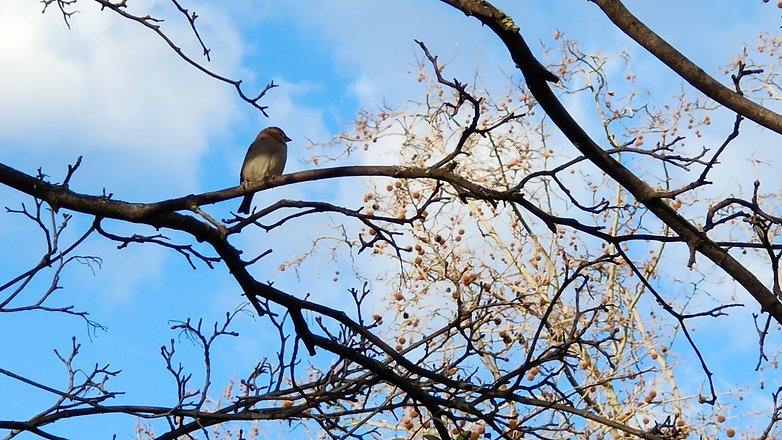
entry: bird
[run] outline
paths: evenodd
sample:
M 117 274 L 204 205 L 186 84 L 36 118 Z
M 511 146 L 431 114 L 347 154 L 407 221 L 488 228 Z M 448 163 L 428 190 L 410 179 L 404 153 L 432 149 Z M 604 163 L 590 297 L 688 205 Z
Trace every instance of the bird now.
M 284 169 L 287 157 L 287 143 L 292 140 L 278 127 L 267 127 L 259 132 L 254 141 L 250 144 L 240 172 L 240 184 L 245 185 L 250 182 L 261 181 L 268 177 L 281 175 Z M 249 214 L 253 193 L 245 195 L 238 210 L 240 213 Z

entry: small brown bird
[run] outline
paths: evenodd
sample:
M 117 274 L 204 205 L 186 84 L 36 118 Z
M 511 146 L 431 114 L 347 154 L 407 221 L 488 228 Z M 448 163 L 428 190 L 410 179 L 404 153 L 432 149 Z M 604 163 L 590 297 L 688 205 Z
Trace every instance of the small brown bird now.
M 287 142 L 292 141 L 279 127 L 268 127 L 261 131 L 250 145 L 241 168 L 240 181 L 243 184 L 250 182 L 263 180 L 268 177 L 281 175 L 284 169 L 287 157 Z M 238 211 L 245 214 L 249 214 L 253 194 L 246 194 L 243 199 Z

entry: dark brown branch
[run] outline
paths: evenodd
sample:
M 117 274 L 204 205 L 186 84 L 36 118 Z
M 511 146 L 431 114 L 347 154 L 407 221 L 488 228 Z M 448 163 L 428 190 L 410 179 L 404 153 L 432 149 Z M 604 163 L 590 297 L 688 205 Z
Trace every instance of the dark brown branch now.
M 669 67 L 694 87 L 715 101 L 743 116 L 782 135 L 782 116 L 750 100 L 717 81 L 672 46 L 648 27 L 628 10 L 620 0 L 592 0 L 606 15 L 610 20 L 626 34 Z
M 698 251 L 720 267 L 749 292 L 764 310 L 772 315 L 777 322 L 782 324 L 782 304 L 766 286 L 755 275 L 709 238 L 695 225 L 685 219 L 661 198 L 658 192 L 602 149 L 571 116 L 547 84 L 554 76 L 543 69 L 515 25 L 509 17 L 486 1 L 460 0 L 441 0 L 445 3 L 469 15 L 474 16 L 482 23 L 487 26 L 502 40 L 516 64 L 523 74 L 531 92 L 546 113 L 578 150 L 592 162 L 626 189 L 640 202 L 688 243 L 691 250 L 691 259 L 690 264 L 694 264 L 694 252 Z M 782 122 L 778 127 L 782 133 Z
M 304 318 L 304 311 L 310 311 L 330 318 L 364 339 L 393 359 L 398 365 L 414 374 L 454 386 L 460 383 L 434 373 L 405 358 L 391 347 L 382 339 L 348 317 L 344 312 L 302 299 L 257 281 L 249 274 L 238 249 L 229 244 L 223 232 L 210 224 L 190 216 L 173 212 L 163 212 L 159 209 L 149 211 L 144 205 L 117 201 L 102 197 L 80 195 L 60 185 L 53 185 L 0 164 L 0 182 L 64 208 L 94 215 L 99 218 L 112 218 L 190 233 L 196 240 L 208 243 L 219 255 L 241 287 L 258 314 L 263 315 L 267 313 L 260 300 L 264 299 L 280 305 L 288 310 L 297 335 L 307 347 L 311 355 L 315 355 L 315 347 L 320 347 L 351 360 L 372 372 L 387 382 L 392 383 L 423 404 L 434 414 L 439 414 L 444 401 L 440 398 L 430 394 L 395 371 L 392 367 L 382 364 L 352 348 L 313 333 Z M 450 173 L 450 179 L 470 187 L 484 197 L 491 192 Z M 396 167 L 369 167 L 384 170 L 389 173 L 408 173 L 408 169 Z M 444 426 L 438 426 L 441 435 L 448 434 Z M 357 167 L 362 176 L 368 170 Z M 418 173 L 427 171 L 418 169 Z
M 70 30 L 70 18 L 78 11 L 72 10 L 68 10 L 79 0 L 41 0 L 41 2 L 44 5 L 42 13 L 45 13 L 47 8 L 53 3 L 57 5 L 62 15 L 66 25 Z
M 160 24 L 161 20 L 148 15 L 144 16 L 136 16 L 126 11 L 126 0 L 122 0 L 118 2 L 113 2 L 109 0 L 94 0 L 103 8 L 111 10 L 125 18 L 139 23 L 152 31 L 156 34 L 183 60 L 203 73 L 221 82 L 229 84 L 235 88 L 237 93 L 242 99 L 261 111 L 264 115 L 268 117 L 266 110 L 269 106 L 262 106 L 258 103 L 265 95 L 269 90 L 277 86 L 273 81 L 269 82 L 255 97 L 248 97 L 241 88 L 242 80 L 234 80 L 214 72 L 188 56 L 161 28 Z M 177 2 L 174 2 L 181 12 L 186 14 L 194 30 L 195 30 L 194 21 L 196 17 L 195 14 L 191 17 L 186 10 L 182 11 L 182 9 Z M 204 50 L 208 58 L 208 51 L 201 40 L 200 36 L 196 31 L 196 35 Z
M 210 54 L 210 50 L 206 46 L 195 24 L 195 22 L 198 17 L 196 12 L 191 13 L 186 9 L 176 0 L 171 0 L 177 8 L 187 19 L 190 25 L 192 30 L 203 50 L 203 54 L 207 61 L 211 61 Z

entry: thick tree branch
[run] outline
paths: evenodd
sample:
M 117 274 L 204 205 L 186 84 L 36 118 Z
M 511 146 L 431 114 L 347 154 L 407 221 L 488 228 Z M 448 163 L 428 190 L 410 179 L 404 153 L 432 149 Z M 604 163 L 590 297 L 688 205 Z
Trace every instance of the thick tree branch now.
M 764 310 L 770 313 L 776 321 L 782 324 L 782 304 L 764 284 L 750 271 L 710 239 L 700 229 L 677 213 L 654 189 L 619 162 L 614 159 L 593 140 L 568 112 L 547 84 L 551 80 L 552 74 L 546 71 L 541 71 L 541 65 L 535 57 L 514 23 L 507 15 L 486 1 L 472 0 L 440 0 L 470 16 L 474 16 L 482 23 L 490 28 L 503 42 L 517 66 L 521 71 L 532 94 L 547 114 L 563 133 L 582 154 L 636 197 L 641 203 L 687 242 L 693 254 L 696 250 L 718 265 L 750 293 Z M 690 264 L 695 263 L 691 257 Z
M 741 94 L 718 82 L 653 31 L 636 17 L 624 6 L 620 0 L 591 0 L 607 15 L 610 20 L 626 34 L 665 64 L 694 87 L 707 96 L 717 102 L 743 116 L 782 135 L 782 116 L 748 99 Z

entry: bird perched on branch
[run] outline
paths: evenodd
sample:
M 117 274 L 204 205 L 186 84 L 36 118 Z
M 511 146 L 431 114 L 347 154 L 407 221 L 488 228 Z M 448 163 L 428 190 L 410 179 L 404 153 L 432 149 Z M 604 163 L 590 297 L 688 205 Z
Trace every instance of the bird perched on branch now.
M 241 184 L 262 180 L 268 177 L 281 175 L 284 169 L 287 157 L 287 142 L 292 141 L 279 127 L 268 127 L 261 131 L 250 145 L 241 168 L 240 179 Z M 243 199 L 238 211 L 245 214 L 249 214 L 253 194 L 246 194 Z

